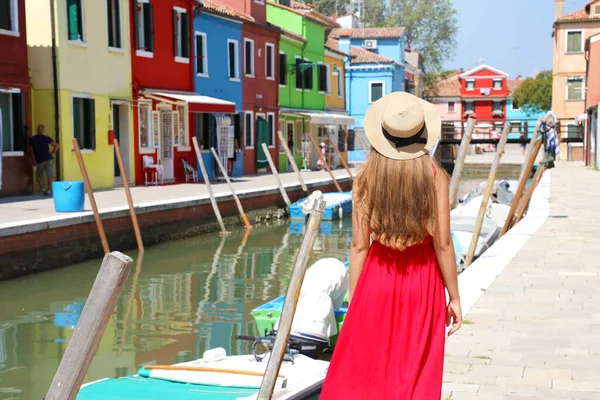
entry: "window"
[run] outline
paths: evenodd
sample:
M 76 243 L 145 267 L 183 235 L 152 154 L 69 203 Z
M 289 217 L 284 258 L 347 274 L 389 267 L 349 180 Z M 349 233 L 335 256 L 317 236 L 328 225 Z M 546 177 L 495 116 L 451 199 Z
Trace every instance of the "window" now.
M 596 5 L 594 9 L 594 14 L 600 14 L 600 5 Z
M 338 97 L 343 97 L 343 75 L 340 70 L 339 72 L 338 70 L 337 81 L 337 93 Z
M 455 102 L 453 101 L 449 101 L 447 104 L 447 112 L 450 113 L 454 113 L 455 111 Z
M 138 0 L 134 11 L 135 37 L 134 35 L 135 43 L 136 53 L 141 56 L 152 55 L 147 53 L 153 53 L 154 49 L 154 35 L 153 12 L 153 5 L 146 0 Z
M 493 89 L 496 90 L 501 90 L 503 86 L 503 81 L 500 79 L 495 79 L 493 82 Z
M 252 147 L 253 145 L 254 123 L 253 112 L 251 111 L 246 111 L 244 115 L 244 121 L 245 147 Z
M 521 129 L 521 125 L 520 121 L 512 121 L 510 122 L 511 126 L 511 133 L 520 133 Z
M 272 43 L 267 43 L 265 50 L 266 51 L 265 58 L 265 77 L 270 80 L 274 80 L 275 76 L 275 68 L 274 51 L 275 47 Z
M 206 33 L 196 31 L 195 36 L 196 44 L 195 42 L 196 50 L 196 75 L 201 76 L 208 77 L 207 51 L 207 42 Z
M 464 112 L 474 112 L 474 102 L 470 101 L 465 101 L 464 108 Z
M 211 121 L 212 115 L 205 113 L 194 113 L 195 123 L 196 136 L 199 142 L 199 146 L 201 150 L 207 151 L 214 146 L 213 140 L 213 136 L 211 134 Z
M 114 48 L 122 48 L 121 35 L 121 28 L 120 5 L 120 0 L 107 0 L 108 22 L 108 46 Z
M 274 146 L 275 142 L 275 133 L 276 135 L 275 128 L 275 117 L 274 113 L 270 112 L 268 113 L 267 114 L 267 122 L 270 135 L 269 136 L 268 142 L 268 146 Z
M 475 81 L 473 80 L 467 80 L 466 83 L 466 90 L 474 90 L 475 88 Z
M 305 65 L 300 69 L 303 69 L 303 74 L 304 90 L 309 90 L 309 91 L 313 89 L 313 69 L 312 64 L 308 59 L 304 59 L 304 63 Z
M 493 107 L 492 111 L 495 112 L 502 112 L 503 110 L 503 102 L 501 101 L 493 101 Z
M 18 32 L 18 4 L 17 0 L 0 0 L 0 31 Z
M 239 81 L 239 62 L 238 41 L 229 39 L 228 40 L 228 67 L 229 73 L 228 75 L 230 80 L 235 80 Z
M 244 67 L 245 75 L 249 77 L 253 77 L 255 76 L 254 72 L 255 68 L 254 61 L 254 41 L 250 39 L 244 39 L 245 52 L 244 56 L 246 57 L 244 61 L 245 65 Z
M 143 148 L 152 149 L 153 145 L 152 140 L 153 140 L 152 131 L 152 103 L 144 103 L 140 102 L 138 105 L 139 119 L 139 135 L 140 147 Z
M 584 77 L 568 77 L 567 80 L 567 100 L 584 100 Z
M 279 56 L 279 85 L 285 87 L 287 83 L 287 55 L 283 52 L 280 51 Z
M 189 32 L 190 24 L 189 17 L 185 9 L 178 7 L 173 7 L 173 27 L 174 51 L 175 61 L 185 63 L 189 63 L 190 48 L 189 37 Z
M 302 90 L 304 87 L 304 81 L 302 69 L 301 67 L 302 61 L 300 57 L 296 57 L 295 62 L 295 80 L 296 84 L 295 85 L 297 90 Z
M 512 99 L 511 102 L 511 110 L 516 111 L 520 110 L 520 106 L 519 105 L 515 100 L 516 99 Z
M 327 65 L 323 64 L 318 64 L 317 70 L 318 72 L 318 88 L 319 92 L 324 93 L 330 93 L 329 76 L 329 69 Z
M 189 132 L 188 123 L 188 110 L 187 105 L 177 105 L 177 110 L 178 122 L 177 126 L 179 130 L 178 138 L 179 136 L 178 146 L 186 147 L 189 145 L 188 140 L 188 130 Z
M 71 41 L 77 41 L 84 42 L 83 27 L 83 15 L 82 0 L 67 0 L 67 9 L 68 31 L 68 39 Z
M 579 53 L 583 52 L 583 30 L 572 30 L 570 31 L 566 31 L 566 53 Z
M 73 127 L 73 137 L 78 140 L 80 148 L 83 149 L 94 150 L 96 145 L 95 130 L 95 100 L 90 98 L 73 97 L 72 101 Z
M 27 145 L 27 122 L 26 114 L 27 106 L 25 94 L 16 92 L 8 93 L 0 92 L 0 126 L 2 145 L 0 152 L 26 151 Z
M 384 96 L 384 83 L 382 82 L 370 82 L 369 91 L 369 102 L 372 103 L 376 102 L 379 99 Z

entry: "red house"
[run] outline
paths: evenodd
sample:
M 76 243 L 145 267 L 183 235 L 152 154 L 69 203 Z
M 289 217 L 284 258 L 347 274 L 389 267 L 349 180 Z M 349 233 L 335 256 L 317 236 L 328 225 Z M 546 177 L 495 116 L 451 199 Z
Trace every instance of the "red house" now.
M 480 66 L 469 70 L 463 73 L 459 77 L 461 97 L 463 109 L 463 118 L 466 119 L 470 116 L 474 116 L 477 120 L 478 124 L 485 123 L 495 126 L 504 124 L 506 116 L 506 100 L 509 94 L 507 82 L 508 74 L 484 64 Z
M 0 47 L 2 55 L 0 59 L 0 142 L 2 146 L 0 154 L 0 197 L 31 194 L 33 190 L 32 165 L 28 147 L 28 139 L 31 134 L 30 90 L 27 49 L 25 6 L 25 0 L 5 0 L 1 2 L 4 6 L 0 12 Z
M 278 79 L 279 74 L 278 67 L 280 29 L 266 21 L 266 0 L 220 0 L 239 12 L 247 14 L 253 18 L 255 22 L 245 21 L 242 28 L 243 45 L 242 50 L 242 76 L 243 107 L 244 111 L 243 126 L 244 136 L 240 145 L 243 150 L 244 174 L 252 174 L 263 168 L 267 167 L 267 162 L 262 149 L 261 143 L 266 143 L 274 162 L 278 168 L 278 138 L 275 130 L 278 125 L 278 96 L 279 92 Z
M 191 166 L 197 165 L 191 138 L 195 131 L 194 117 L 191 113 L 235 112 L 234 104 L 194 93 L 194 61 L 191 47 L 194 15 L 197 5 L 196 1 L 184 0 L 131 0 L 130 24 L 132 45 L 132 77 L 133 83 L 136 184 L 145 184 L 147 175 L 152 178 L 153 174 L 145 172 L 157 170 L 163 175 L 158 179 L 164 182 L 185 181 L 185 174 L 182 159 L 186 159 Z

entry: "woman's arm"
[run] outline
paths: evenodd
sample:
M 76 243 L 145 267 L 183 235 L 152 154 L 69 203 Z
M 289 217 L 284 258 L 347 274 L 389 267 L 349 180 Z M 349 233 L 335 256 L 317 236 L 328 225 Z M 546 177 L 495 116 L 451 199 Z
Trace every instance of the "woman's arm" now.
M 349 303 L 351 300 L 355 289 L 362 270 L 365 259 L 369 250 L 370 244 L 369 226 L 364 219 L 362 213 L 357 207 L 353 209 L 352 234 L 352 239 L 350 249 L 349 287 Z
M 447 325 L 449 325 L 452 317 L 452 328 L 449 333 L 449 335 L 453 333 L 460 328 L 462 317 L 462 312 L 460 306 L 460 299 L 457 280 L 457 267 L 453 243 L 450 231 L 450 214 L 449 197 L 448 180 L 445 174 L 439 173 L 436 177 L 438 216 L 439 229 L 434 238 L 434 247 L 443 278 L 444 284 L 448 292 L 450 301 L 448 307 Z

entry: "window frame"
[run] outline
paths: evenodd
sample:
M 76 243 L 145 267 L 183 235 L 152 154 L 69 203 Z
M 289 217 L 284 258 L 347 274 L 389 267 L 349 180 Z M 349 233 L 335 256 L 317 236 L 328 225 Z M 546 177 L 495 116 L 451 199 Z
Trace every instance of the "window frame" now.
M 185 31 L 183 23 L 183 14 L 187 15 L 188 21 L 188 36 L 189 34 L 189 15 L 186 9 L 178 6 L 173 6 L 172 10 L 178 14 L 178 22 L 177 31 L 174 26 L 174 35 L 176 31 L 179 39 L 177 44 L 178 48 L 174 48 L 174 60 L 178 63 L 189 64 L 190 60 L 190 49 L 188 48 L 188 57 L 184 56 L 185 52 L 184 47 L 186 40 L 188 41 L 188 46 L 189 48 L 189 38 L 186 39 L 184 36 Z
M 79 10 L 78 21 L 81 20 L 81 32 L 78 32 L 81 38 L 77 39 L 70 39 L 69 34 L 69 22 L 68 7 L 68 3 L 67 6 L 67 44 L 72 45 L 83 47 L 87 47 L 86 37 L 85 30 L 85 8 L 83 0 L 74 0 L 80 5 Z
M 199 31 L 194 31 L 194 50 L 196 62 L 195 69 L 195 75 L 198 77 L 203 77 L 207 78 L 210 76 L 208 72 L 208 63 L 207 40 L 207 33 Z M 202 37 L 203 43 L 203 51 L 202 58 L 198 57 L 200 56 L 197 52 L 197 40 L 198 36 Z M 198 71 L 198 64 L 201 60 L 204 72 L 200 73 Z
M 372 104 L 377 100 L 373 101 L 372 92 L 372 88 L 374 84 L 381 84 L 382 94 L 380 98 L 381 98 L 385 96 L 385 81 L 379 80 L 375 81 L 369 81 L 369 88 L 368 86 L 369 92 L 369 104 Z
M 20 88 L 7 88 L 3 89 L 0 89 L 0 94 L 8 95 L 8 117 L 9 133 L 11 144 L 11 150 L 3 151 L 3 143 L 0 139 L 0 154 L 3 157 L 9 157 L 24 156 L 29 146 L 29 140 L 26 130 L 28 126 L 24 121 L 23 113 L 28 111 L 23 109 L 23 96 L 27 96 L 27 94 L 22 92 Z M 18 134 L 23 135 L 25 140 L 23 144 L 22 150 L 16 149 L 17 144 L 15 140 Z M 15 121 L 15 117 L 14 112 L 16 107 L 18 107 L 20 113 L 21 121 Z M 14 95 L 19 95 L 18 99 L 19 103 L 15 105 L 15 99 Z M 24 101 L 28 101 L 26 97 Z
M 514 99 L 511 98 L 510 101 L 511 99 L 511 111 L 520 111 L 521 107 L 515 108 L 515 103 Z
M 121 10 L 122 4 L 121 0 L 107 0 L 107 8 L 109 2 L 115 2 L 118 10 L 117 16 L 115 18 L 118 24 L 117 30 L 118 40 L 118 46 L 111 45 L 110 40 L 110 33 L 112 26 L 111 27 L 112 19 L 113 15 L 109 16 L 112 18 L 108 20 L 107 32 L 108 34 L 108 49 L 112 51 L 123 52 L 124 50 L 123 31 L 122 14 Z
M 248 38 L 244 38 L 244 76 L 250 78 L 255 78 L 256 71 L 255 68 L 256 67 L 255 62 L 255 41 L 252 39 Z M 251 69 L 251 73 L 249 73 L 246 69 L 247 64 L 248 60 L 246 60 L 247 56 L 246 47 L 247 43 L 251 45 L 251 54 L 250 61 Z
M 492 112 L 498 111 L 503 112 L 503 101 L 501 100 L 493 100 L 492 103 Z M 496 109 L 496 105 L 499 105 L 499 109 Z
M 337 82 L 338 98 L 343 98 L 344 96 L 344 84 L 343 77 L 344 79 L 344 74 L 341 73 L 341 70 L 338 70 L 337 73 Z
M 585 100 L 585 77 L 583 76 L 568 76 L 566 80 L 566 83 L 565 87 L 566 91 L 565 98 L 566 101 L 581 101 Z M 572 81 L 580 81 L 582 86 L 581 91 L 581 98 L 577 99 L 573 99 L 569 98 L 569 82 Z
M 465 100 L 464 103 L 465 104 L 464 106 L 463 113 L 470 112 L 475 112 L 475 102 L 471 100 Z M 467 107 L 467 104 L 472 105 L 471 107 Z
M 76 137 L 75 134 L 75 120 L 74 105 L 75 99 L 86 100 L 94 100 L 94 116 L 95 114 L 95 99 L 92 98 L 91 95 L 82 93 L 71 93 L 71 116 L 72 128 L 71 126 L 72 139 Z M 85 143 L 85 107 L 83 111 L 84 118 L 82 122 L 82 127 L 83 131 L 82 142 L 84 143 L 79 143 L 80 149 L 82 154 L 89 154 L 95 152 L 97 145 L 97 139 L 95 133 L 96 132 L 95 119 L 91 121 L 93 127 L 94 135 L 93 140 L 94 138 L 93 148 L 86 147 L 87 143 Z M 84 103 L 82 100 L 82 107 Z M 71 150 L 74 151 L 74 148 Z
M 178 151 L 190 151 L 191 149 L 189 141 L 189 106 L 187 102 L 180 102 L 176 104 L 176 108 L 177 114 L 180 120 L 178 123 L 179 130 L 183 130 L 183 135 L 180 131 L 179 136 L 179 144 L 175 147 L 177 147 Z M 183 122 L 183 127 L 181 123 L 181 122 Z
M 496 78 L 494 79 L 493 80 L 493 87 L 492 85 L 493 90 L 502 90 L 503 88 L 503 79 L 501 78 Z M 500 85 L 500 87 L 498 88 L 496 88 L 496 83 L 499 83 Z
M 580 54 L 584 53 L 585 43 L 585 30 L 583 29 L 569 29 L 565 31 L 565 54 Z M 581 35 L 580 51 L 570 51 L 568 50 L 569 34 L 572 33 L 580 33 Z
M 279 67 L 279 81 L 278 83 L 280 88 L 284 88 L 287 87 L 288 82 L 287 69 L 287 55 L 284 51 L 280 50 L 279 51 L 278 63 Z M 284 56 L 284 69 L 282 72 L 281 67 L 281 61 L 282 63 L 281 57 Z M 284 83 L 282 85 L 281 80 L 283 78 Z
M 19 0 L 10 0 L 10 18 L 11 26 L 9 30 L 4 29 L 0 29 L 0 35 L 12 36 L 16 37 L 20 37 L 19 24 Z
M 239 50 L 239 41 L 234 39 L 227 39 L 227 43 L 228 65 L 228 72 L 229 80 L 235 82 L 240 82 L 239 59 L 240 59 Z M 234 44 L 235 51 L 235 55 L 234 66 L 235 72 L 234 77 L 231 77 L 230 74 L 231 71 L 229 70 L 231 63 L 231 58 L 230 60 L 231 55 L 229 49 L 230 44 Z
M 153 58 L 155 48 L 154 37 L 154 17 L 152 20 L 152 30 L 151 34 L 152 44 L 152 51 L 147 50 L 145 30 L 146 27 L 144 23 L 142 32 L 143 34 L 144 46 L 142 49 L 139 45 L 140 35 L 140 28 L 141 30 L 140 22 L 144 22 L 144 3 L 153 7 L 153 4 L 148 0 L 135 0 L 134 19 L 134 45 L 136 53 L 136 56 L 140 57 L 149 58 Z M 142 15 L 141 21 L 136 21 L 138 15 Z M 143 10 L 140 12 L 136 9 L 141 6 Z
M 475 89 L 475 79 L 466 79 L 465 82 L 465 90 L 470 91 L 474 91 Z M 471 84 L 474 86 L 471 88 L 469 88 L 469 84 Z
M 267 112 L 266 115 L 266 120 L 268 128 L 269 126 L 269 119 L 271 116 L 273 120 L 271 127 L 272 128 L 270 133 L 271 139 L 272 144 L 268 144 L 268 148 L 275 148 L 276 142 L 276 128 L 277 130 L 276 124 L 276 120 L 275 113 L 273 112 Z
M 247 149 L 254 149 L 254 129 L 255 131 L 254 125 L 255 127 L 254 112 L 252 111 L 243 111 L 244 115 L 243 126 L 245 127 L 243 128 L 244 134 L 244 148 Z M 247 134 L 248 136 L 247 127 L 247 116 L 250 116 L 250 145 L 247 144 Z
M 148 100 L 138 100 L 138 127 L 137 131 L 139 144 L 139 150 L 140 154 L 155 154 L 154 142 L 152 112 L 152 101 Z M 142 109 L 142 107 L 148 106 L 147 114 L 148 118 L 148 139 L 147 146 L 142 146 L 141 133 L 141 126 L 139 121 L 141 121 Z
M 304 58 L 301 63 L 307 63 L 311 64 L 309 68 L 308 66 L 302 73 L 302 79 L 304 88 L 302 89 L 306 92 L 309 92 L 313 90 L 314 86 L 314 81 L 313 66 L 311 62 L 308 58 Z M 305 80 L 305 76 L 308 81 L 306 83 Z
M 456 113 L 456 102 L 454 101 L 449 101 L 446 103 L 447 113 Z M 452 104 L 452 111 L 450 108 L 450 104 Z
M 265 46 L 265 79 L 270 80 L 275 80 L 276 73 L 275 72 L 275 44 L 266 41 Z M 269 48 L 271 48 L 271 70 L 272 76 L 268 76 L 268 56 Z
M 295 70 L 296 68 L 295 75 L 295 83 L 294 81 L 296 91 L 300 92 L 304 90 L 304 77 L 303 73 L 300 72 L 298 66 L 299 65 L 298 60 L 300 60 L 300 64 L 303 62 L 302 57 L 297 55 L 296 55 L 294 61 L 295 59 Z M 300 82 L 301 86 L 299 89 L 298 84 L 298 79 L 300 79 Z

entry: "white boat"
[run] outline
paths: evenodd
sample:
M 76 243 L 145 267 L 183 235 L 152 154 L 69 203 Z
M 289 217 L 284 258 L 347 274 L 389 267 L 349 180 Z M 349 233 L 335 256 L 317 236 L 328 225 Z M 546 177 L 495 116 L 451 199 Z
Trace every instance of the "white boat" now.
M 465 259 L 473 236 L 474 228 L 477 216 L 459 215 L 451 215 L 451 229 L 460 244 L 461 250 L 460 258 Z M 501 228 L 495 221 L 488 217 L 484 217 L 484 218 L 474 254 L 474 258 L 478 257 L 492 245 L 497 239 L 500 233 Z M 462 270 L 463 265 L 459 265 L 459 271 Z
M 490 200 L 488 200 L 485 216 L 494 221 L 498 226 L 503 226 L 510 209 L 510 205 L 495 203 Z M 478 196 L 473 198 L 468 202 L 460 205 L 451 211 L 451 216 L 467 216 L 476 217 L 478 214 L 484 196 Z

